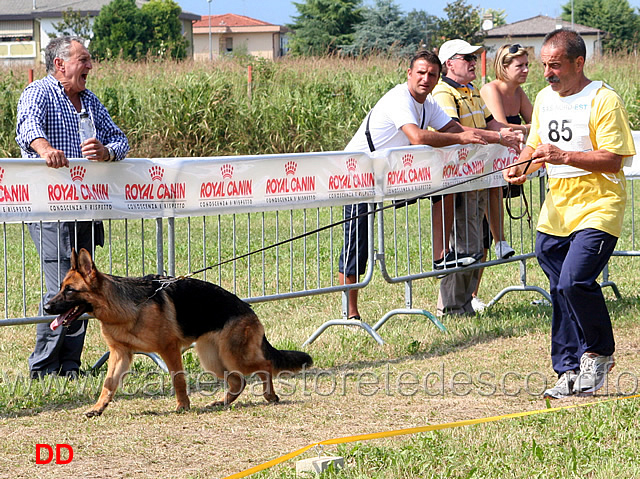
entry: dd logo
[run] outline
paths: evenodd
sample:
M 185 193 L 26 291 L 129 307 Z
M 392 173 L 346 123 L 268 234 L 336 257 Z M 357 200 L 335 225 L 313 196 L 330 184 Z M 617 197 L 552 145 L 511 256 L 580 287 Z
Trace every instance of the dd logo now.
M 67 444 L 55 444 L 55 464 L 67 464 L 71 462 L 73 458 L 73 450 L 71 446 Z M 36 444 L 36 464 L 49 464 L 54 458 L 54 448 L 47 444 Z M 67 459 L 63 459 L 62 450 L 66 449 Z

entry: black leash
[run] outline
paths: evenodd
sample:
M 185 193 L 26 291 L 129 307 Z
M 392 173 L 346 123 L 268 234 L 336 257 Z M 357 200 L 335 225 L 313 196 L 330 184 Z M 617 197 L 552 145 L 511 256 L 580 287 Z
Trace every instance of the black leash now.
M 402 200 L 396 200 L 391 204 L 375 208 L 373 210 L 350 217 L 301 234 L 235 257 L 200 269 L 192 272 L 186 275 L 182 275 L 171 279 L 164 280 L 161 286 L 156 291 L 163 289 L 173 282 L 193 276 L 206 271 L 247 257 L 251 255 L 263 252 L 273 248 L 278 247 L 303 238 L 358 219 L 363 218 L 381 211 L 391 208 L 399 208 L 415 202 L 440 193 L 454 187 L 500 172 L 512 167 L 527 164 L 523 174 L 527 171 L 532 160 L 524 160 L 493 171 L 459 181 L 453 184 L 435 189 L 420 195 Z

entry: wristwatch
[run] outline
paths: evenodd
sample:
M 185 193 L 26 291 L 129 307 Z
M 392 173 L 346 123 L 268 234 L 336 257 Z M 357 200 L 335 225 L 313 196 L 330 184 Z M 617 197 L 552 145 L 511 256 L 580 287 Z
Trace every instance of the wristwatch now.
M 109 156 L 108 161 L 114 161 L 115 159 L 115 153 L 112 147 L 108 146 L 106 146 L 106 150 L 107 150 Z

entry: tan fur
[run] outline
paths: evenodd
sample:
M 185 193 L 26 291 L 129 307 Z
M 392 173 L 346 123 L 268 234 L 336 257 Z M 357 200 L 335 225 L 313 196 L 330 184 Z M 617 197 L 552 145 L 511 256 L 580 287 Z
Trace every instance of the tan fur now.
M 166 307 L 160 307 L 155 301 L 144 301 L 140 305 L 123 295 L 117 287 L 115 277 L 101 273 L 97 270 L 88 252 L 81 250 L 79 254 L 73 253 L 72 268 L 66 276 L 59 292 L 50 302 L 51 308 L 80 299 L 91 304 L 96 318 L 100 321 L 101 331 L 110 351 L 107 373 L 100 396 L 94 406 L 85 414 L 90 417 L 100 415 L 111 401 L 124 374 L 128 371 L 135 352 L 156 352 L 164 360 L 170 372 L 176 396 L 178 412 L 190 408 L 182 362 L 182 351 L 195 340 L 183 336 L 176 318 L 176 312 L 173 302 L 168 301 Z M 271 361 L 266 358 L 262 348 L 264 329 L 256 315 L 252 313 L 226 322 L 221 329 L 202 334 L 195 341 L 195 348 L 203 368 L 227 382 L 228 388 L 223 401 L 213 402 L 210 406 L 227 406 L 235 400 L 245 387 L 244 375 L 257 374 L 263 382 L 265 400 L 272 402 L 279 401 L 272 384 L 273 367 Z M 71 286 L 74 297 L 64 290 Z

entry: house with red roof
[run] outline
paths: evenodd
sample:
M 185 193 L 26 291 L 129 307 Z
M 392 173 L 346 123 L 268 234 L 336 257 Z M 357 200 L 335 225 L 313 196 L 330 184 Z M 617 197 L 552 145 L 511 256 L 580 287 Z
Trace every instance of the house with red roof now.
M 193 51 L 195 60 L 213 60 L 225 55 L 250 55 L 270 59 L 278 58 L 285 53 L 286 43 L 286 38 L 285 34 L 289 31 L 286 27 L 272 24 L 246 16 L 228 13 L 221 15 L 202 16 L 200 20 L 193 22 Z
M 111 0 L 0 0 L 0 65 L 27 64 L 31 65 L 43 60 L 41 53 L 50 40 L 48 34 L 57 32 L 55 24 L 62 22 L 64 13 L 70 9 L 76 11 L 82 16 L 88 16 L 91 25 L 103 6 L 109 4 Z M 182 27 L 182 33 L 189 43 L 186 54 L 191 55 L 193 39 L 191 30 L 193 22 L 199 19 L 200 15 L 182 11 L 179 16 Z M 136 6 L 141 7 L 149 0 L 136 0 Z

